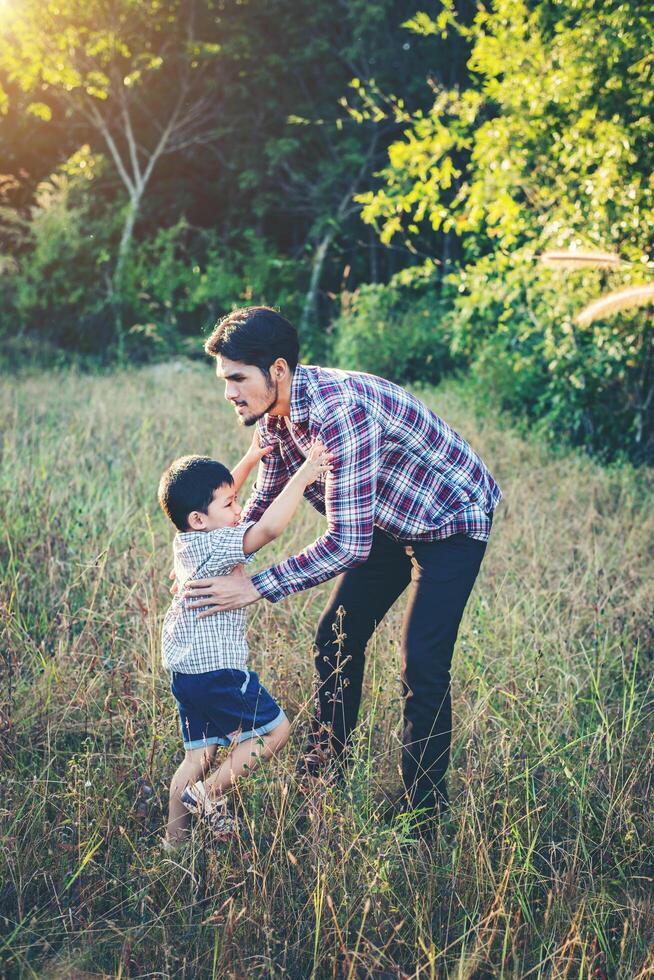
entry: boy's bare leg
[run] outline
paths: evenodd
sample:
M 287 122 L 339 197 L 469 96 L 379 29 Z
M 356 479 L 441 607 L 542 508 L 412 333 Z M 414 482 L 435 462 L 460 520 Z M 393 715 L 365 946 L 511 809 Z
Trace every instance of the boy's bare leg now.
M 180 800 L 181 794 L 187 785 L 203 778 L 210 768 L 216 753 L 217 745 L 209 745 L 204 747 L 186 751 L 184 760 L 178 768 L 171 781 L 169 798 L 169 813 L 166 834 L 166 839 L 173 844 L 180 843 L 185 837 L 191 821 L 191 815 Z
M 232 789 L 237 779 L 255 769 L 261 761 L 268 760 L 280 750 L 287 742 L 290 734 L 290 722 L 285 718 L 274 730 L 266 735 L 252 738 L 237 744 L 214 773 L 204 783 L 208 795 L 213 799 L 217 799 Z

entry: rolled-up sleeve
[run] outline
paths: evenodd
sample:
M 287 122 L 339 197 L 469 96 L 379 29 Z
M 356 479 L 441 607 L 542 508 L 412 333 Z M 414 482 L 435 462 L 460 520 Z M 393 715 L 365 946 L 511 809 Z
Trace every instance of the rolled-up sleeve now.
M 328 531 L 299 554 L 256 574 L 251 581 L 262 596 L 274 603 L 287 595 L 307 589 L 365 561 L 371 549 L 374 525 L 376 485 L 380 462 L 381 430 L 378 424 L 368 417 L 364 407 L 357 405 L 344 405 L 312 434 L 321 437 L 331 455 L 332 470 L 327 476 L 325 486 L 325 509 L 328 525 Z

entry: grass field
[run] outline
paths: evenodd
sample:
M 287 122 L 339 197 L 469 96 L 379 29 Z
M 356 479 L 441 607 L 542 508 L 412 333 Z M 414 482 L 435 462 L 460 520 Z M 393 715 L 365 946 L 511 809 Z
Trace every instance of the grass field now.
M 627 467 L 611 469 L 524 439 L 491 415 L 474 414 L 461 383 L 430 391 L 425 399 L 479 449 L 505 490 L 485 563 L 461 629 L 453 673 L 455 729 L 451 775 L 452 825 L 432 848 L 411 843 L 400 827 L 391 831 L 378 819 L 380 793 L 399 785 L 400 690 L 397 682 L 401 604 L 384 621 L 370 649 L 356 763 L 348 790 L 328 789 L 307 802 L 294 782 L 293 769 L 311 707 L 312 635 L 328 584 L 277 605 L 254 606 L 249 633 L 254 666 L 294 720 L 292 744 L 282 760 L 257 774 L 240 802 L 253 842 L 221 853 L 195 838 L 187 853 L 171 860 L 159 848 L 169 778 L 181 755 L 174 708 L 159 660 L 158 635 L 167 600 L 171 531 L 156 506 L 156 485 L 163 466 L 181 452 L 205 452 L 234 463 L 247 442 L 208 367 L 179 364 L 108 376 L 46 375 L 2 383 L 0 594 L 2 737 L 0 968 L 7 977 L 573 978 L 654 977 L 654 829 L 652 820 L 654 592 L 654 480 Z M 314 539 L 322 520 L 307 506 L 281 541 L 256 563 L 258 568 Z

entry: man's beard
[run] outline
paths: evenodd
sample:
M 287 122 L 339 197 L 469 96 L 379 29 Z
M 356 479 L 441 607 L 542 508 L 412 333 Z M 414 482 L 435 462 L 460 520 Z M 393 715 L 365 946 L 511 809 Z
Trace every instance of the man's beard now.
M 255 415 L 250 415 L 240 420 L 242 425 L 245 427 L 250 427 L 254 424 L 273 408 L 277 405 L 278 399 L 278 382 L 270 380 L 267 383 L 267 389 L 268 393 L 274 393 L 273 398 L 269 405 L 260 413 Z

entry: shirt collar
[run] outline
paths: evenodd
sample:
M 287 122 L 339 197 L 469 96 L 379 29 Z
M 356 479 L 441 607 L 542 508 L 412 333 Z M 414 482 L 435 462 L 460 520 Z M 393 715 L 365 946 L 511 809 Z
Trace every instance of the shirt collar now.
M 294 424 L 305 422 L 308 418 L 309 412 L 307 389 L 308 377 L 306 368 L 299 364 L 295 368 L 291 387 L 290 404 L 290 421 Z

